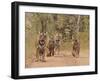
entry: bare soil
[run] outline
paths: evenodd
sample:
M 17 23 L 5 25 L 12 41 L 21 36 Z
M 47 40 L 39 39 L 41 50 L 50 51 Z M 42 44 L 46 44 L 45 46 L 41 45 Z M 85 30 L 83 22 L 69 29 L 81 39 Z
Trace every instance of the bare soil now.
M 40 62 L 42 61 L 35 62 L 35 58 L 31 57 L 26 59 L 26 66 L 24 67 L 29 68 L 42 67 L 56 67 L 60 66 L 58 67 L 65 66 L 78 66 L 85 65 L 89 65 L 89 54 L 87 50 L 80 52 L 80 56 L 77 58 L 72 56 L 71 52 L 61 51 L 59 55 L 55 55 L 50 57 L 45 57 L 46 62 Z

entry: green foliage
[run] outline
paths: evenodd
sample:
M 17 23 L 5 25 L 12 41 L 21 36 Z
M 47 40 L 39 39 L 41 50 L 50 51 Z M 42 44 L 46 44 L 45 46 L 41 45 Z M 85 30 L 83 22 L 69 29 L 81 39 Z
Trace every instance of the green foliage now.
M 80 32 L 89 31 L 89 16 L 84 16 L 86 15 L 82 16 L 81 15 L 80 26 Z
M 30 32 L 29 31 L 33 34 L 39 34 L 39 32 L 47 32 L 49 36 L 53 34 L 57 34 L 55 33 L 61 34 L 62 38 L 64 41 L 69 39 L 78 38 L 78 33 L 81 32 L 88 31 L 89 29 L 89 16 L 80 15 L 74 15 L 58 14 L 54 14 L 38 13 L 28 13 L 27 11 L 26 16 L 26 26 L 25 24 L 26 28 L 26 31 Z M 80 18 L 78 17 L 80 16 Z

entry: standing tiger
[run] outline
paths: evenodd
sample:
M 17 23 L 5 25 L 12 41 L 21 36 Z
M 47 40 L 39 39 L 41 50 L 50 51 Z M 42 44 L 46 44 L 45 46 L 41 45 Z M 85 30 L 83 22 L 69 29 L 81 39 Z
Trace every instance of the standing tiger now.
M 55 43 L 54 38 L 55 37 L 51 37 L 49 40 L 47 48 L 48 48 L 49 54 L 48 52 L 47 56 L 54 56 Z
M 40 61 L 45 62 L 45 49 L 46 39 L 46 35 L 43 33 L 41 33 L 39 37 L 38 44 L 36 51 L 36 56 L 37 60 L 35 61 Z
M 58 55 L 59 55 L 60 49 L 60 36 L 58 36 L 60 35 L 56 36 L 55 41 L 55 54 Z
M 80 44 L 77 39 L 76 39 L 73 44 L 72 56 L 73 55 L 75 57 L 79 57 L 80 48 Z

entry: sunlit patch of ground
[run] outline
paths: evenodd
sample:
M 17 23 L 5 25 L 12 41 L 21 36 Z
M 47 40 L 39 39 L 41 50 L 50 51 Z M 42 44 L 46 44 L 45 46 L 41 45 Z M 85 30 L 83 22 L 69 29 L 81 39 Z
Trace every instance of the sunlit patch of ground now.
M 89 52 L 86 50 L 80 52 L 80 56 L 77 58 L 73 57 L 71 53 L 72 52 L 65 51 L 61 51 L 59 55 L 57 55 L 50 57 L 46 57 L 45 60 L 46 58 L 46 62 L 42 62 L 38 61 L 40 62 L 35 62 L 35 58 L 31 57 L 27 58 L 26 61 L 26 68 L 30 68 L 41 67 L 56 67 L 60 66 L 58 67 L 65 66 L 78 66 L 85 65 L 89 65 Z

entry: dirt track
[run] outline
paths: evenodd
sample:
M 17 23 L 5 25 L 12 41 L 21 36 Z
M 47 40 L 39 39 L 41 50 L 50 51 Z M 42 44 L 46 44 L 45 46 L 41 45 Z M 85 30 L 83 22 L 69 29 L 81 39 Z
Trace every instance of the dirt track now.
M 52 56 L 53 57 L 48 57 L 44 58 L 46 59 L 46 62 L 35 62 L 34 60 L 28 59 L 32 61 L 28 62 L 27 68 L 41 67 L 51 67 L 64 66 L 75 66 L 84 65 L 88 65 L 89 63 L 89 55 L 87 51 L 83 51 L 85 52 L 80 53 L 80 57 L 78 58 L 73 57 L 70 53 L 65 54 L 64 52 L 63 52 L 58 55 Z

